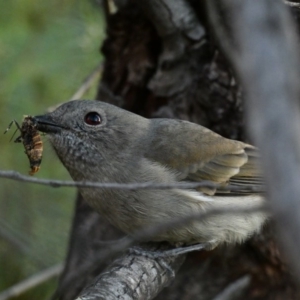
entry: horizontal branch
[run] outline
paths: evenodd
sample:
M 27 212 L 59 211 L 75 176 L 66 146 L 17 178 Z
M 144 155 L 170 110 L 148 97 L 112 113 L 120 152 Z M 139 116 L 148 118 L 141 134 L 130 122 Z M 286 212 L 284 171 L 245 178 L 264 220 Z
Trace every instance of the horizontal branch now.
M 263 192 L 262 188 L 243 186 L 242 185 L 238 187 L 229 185 L 228 186 L 224 186 L 220 184 L 216 184 L 210 181 L 192 182 L 180 182 L 169 184 L 160 184 L 151 182 L 139 183 L 106 183 L 86 181 L 70 181 L 47 179 L 41 179 L 30 176 L 23 175 L 18 172 L 11 170 L 3 171 L 5 170 L 0 170 L 0 178 L 4 178 L 24 182 L 32 183 L 49 186 L 56 188 L 61 187 L 81 187 L 90 188 L 113 189 L 127 190 L 148 189 L 160 189 L 160 190 L 177 188 L 184 189 L 193 189 L 201 187 L 205 187 L 216 188 L 225 191 L 240 189 L 255 192 Z

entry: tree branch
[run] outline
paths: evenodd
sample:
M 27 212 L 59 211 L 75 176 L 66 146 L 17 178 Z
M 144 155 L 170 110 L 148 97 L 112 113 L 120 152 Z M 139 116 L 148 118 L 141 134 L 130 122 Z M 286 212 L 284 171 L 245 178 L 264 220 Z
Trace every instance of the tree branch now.
M 166 286 L 174 279 L 176 272 L 184 261 L 185 256 L 177 257 L 171 257 L 158 260 L 153 259 L 143 256 L 139 256 L 132 254 L 125 255 L 118 259 L 109 266 L 109 268 L 96 278 L 92 284 L 83 291 L 77 300 L 115 299 L 152 299 Z
M 103 68 L 103 63 L 99 63 L 99 65 L 95 67 L 95 68 L 83 81 L 83 82 L 76 92 L 71 96 L 70 100 L 75 100 L 79 99 L 89 90 L 93 83 L 95 83 L 97 79 L 99 79 L 101 72 L 102 74 Z
M 32 276 L 19 283 L 0 293 L 0 300 L 6 300 L 17 297 L 18 296 L 35 287 L 45 282 L 54 277 L 60 275 L 58 274 L 62 271 L 63 265 L 64 264 L 59 264 L 54 266 L 53 266 Z
M 23 175 L 17 172 L 10 170 L 5 171 L 0 169 L 0 178 L 4 178 L 24 182 L 32 183 L 49 186 L 56 188 L 61 187 L 81 187 L 90 188 L 113 189 L 129 190 L 146 189 L 157 189 L 161 190 L 178 188 L 183 189 L 194 189 L 200 187 L 208 187 L 215 188 L 219 189 L 223 191 L 233 190 L 237 190 L 241 189 L 254 192 L 263 192 L 263 187 L 261 188 L 241 185 L 237 187 L 229 185 L 228 186 L 224 186 L 220 184 L 216 184 L 210 181 L 194 182 L 181 182 L 170 184 L 160 184 L 151 182 L 139 183 L 107 183 L 84 181 L 69 181 L 49 179 L 41 179 L 30 176 Z
M 231 300 L 240 299 L 240 298 L 245 291 L 245 290 L 250 284 L 250 276 L 248 276 L 246 275 L 233 282 L 226 287 L 223 291 L 216 296 L 213 300 Z

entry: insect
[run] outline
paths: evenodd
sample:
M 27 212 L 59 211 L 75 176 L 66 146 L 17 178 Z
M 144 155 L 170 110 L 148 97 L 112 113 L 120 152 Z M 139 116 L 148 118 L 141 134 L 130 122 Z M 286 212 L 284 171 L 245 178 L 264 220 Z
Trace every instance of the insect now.
M 36 130 L 36 125 L 34 119 L 30 116 L 25 116 L 21 126 L 20 126 L 16 120 L 13 120 L 5 131 L 4 134 L 11 128 L 12 124 L 16 124 L 17 128 L 20 132 L 20 136 L 15 139 L 14 142 L 18 143 L 22 142 L 25 149 L 25 153 L 29 159 L 31 171 L 30 169 L 29 173 L 30 175 L 34 175 L 35 173 L 39 171 L 41 162 L 42 161 L 43 143 L 40 135 L 37 129 Z

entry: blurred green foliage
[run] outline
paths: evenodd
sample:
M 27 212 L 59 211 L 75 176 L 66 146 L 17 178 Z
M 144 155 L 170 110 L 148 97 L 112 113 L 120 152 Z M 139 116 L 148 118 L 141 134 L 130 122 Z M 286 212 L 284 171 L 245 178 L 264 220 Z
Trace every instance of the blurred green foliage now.
M 98 50 L 104 37 L 105 25 L 101 7 L 94 2 L 86 0 L 54 0 L 50 1 L 24 0 L 0 1 L 0 130 L 4 131 L 12 119 L 22 122 L 23 115 L 41 114 L 50 106 L 68 100 L 80 85 L 85 76 L 90 73 L 102 58 Z M 23 183 L 0 178 L 0 292 L 12 285 L 41 270 L 63 261 L 66 251 L 76 190 L 69 188 L 54 188 Z M 0 134 L 0 170 L 14 170 L 28 175 L 29 164 L 22 145 L 9 142 L 15 129 L 14 125 L 6 135 Z M 35 176 L 41 178 L 71 179 L 56 157 L 44 136 L 44 151 L 41 169 Z M 21 296 L 17 299 L 48 299 L 55 287 L 54 280 Z M 94 88 L 83 98 L 93 98 L 95 94 Z

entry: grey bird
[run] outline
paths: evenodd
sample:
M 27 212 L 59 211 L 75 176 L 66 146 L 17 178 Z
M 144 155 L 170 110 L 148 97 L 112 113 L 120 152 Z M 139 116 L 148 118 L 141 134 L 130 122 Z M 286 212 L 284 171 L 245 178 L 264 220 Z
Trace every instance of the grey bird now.
M 262 205 L 265 201 L 262 194 L 251 191 L 247 187 L 262 187 L 262 178 L 258 165 L 259 154 L 257 149 L 249 144 L 225 138 L 204 127 L 187 121 L 171 119 L 147 119 L 104 102 L 87 100 L 75 100 L 63 104 L 52 112 L 34 118 L 38 130 L 46 133 L 59 158 L 75 181 L 87 181 L 109 183 L 142 183 L 149 182 L 167 184 L 182 182 L 199 182 L 208 180 L 219 185 L 216 187 L 200 187 L 196 189 L 185 189 L 177 188 L 161 190 L 157 189 L 123 190 L 79 188 L 80 192 L 90 206 L 110 221 L 113 225 L 129 235 L 143 229 L 197 213 L 207 212 L 211 209 L 250 209 Z M 243 213 L 211 215 L 208 219 L 193 221 L 185 225 L 159 232 L 150 241 L 166 241 L 175 245 L 205 244 L 210 249 L 222 243 L 240 243 L 260 230 L 268 215 L 260 210 L 247 214 Z M 218 186 L 228 186 L 233 188 L 226 192 Z

